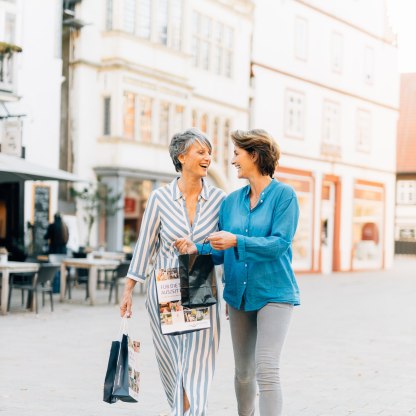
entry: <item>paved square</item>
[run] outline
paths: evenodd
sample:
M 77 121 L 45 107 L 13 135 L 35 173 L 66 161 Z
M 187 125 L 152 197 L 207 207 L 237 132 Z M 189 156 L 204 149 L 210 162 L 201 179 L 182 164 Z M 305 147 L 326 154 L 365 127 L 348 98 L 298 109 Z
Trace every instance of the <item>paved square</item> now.
M 302 298 L 302 306 L 296 309 L 282 358 L 282 379 L 285 401 L 285 416 L 399 416 L 416 415 L 416 258 L 398 258 L 393 269 L 385 272 L 343 273 L 328 275 L 303 275 L 298 277 Z M 111 405 L 102 402 L 102 388 L 111 340 L 117 337 L 120 323 L 117 306 L 107 304 L 108 290 L 98 290 L 98 306 L 91 307 L 84 301 L 85 287 L 74 291 L 73 302 L 60 303 L 55 294 L 55 312 L 51 313 L 48 302 L 38 315 L 20 310 L 20 292 L 13 300 L 12 310 L 8 316 L 0 316 L 0 415 L 15 416 L 111 416 L 151 416 L 168 415 L 169 411 L 159 378 L 147 317 L 144 307 L 144 296 L 138 293 L 134 299 L 133 317 L 130 322 L 130 332 L 141 340 L 142 346 L 141 402 L 137 404 L 118 403 Z M 219 360 L 209 399 L 209 416 L 237 415 L 233 387 L 233 361 L 228 322 L 224 318 Z

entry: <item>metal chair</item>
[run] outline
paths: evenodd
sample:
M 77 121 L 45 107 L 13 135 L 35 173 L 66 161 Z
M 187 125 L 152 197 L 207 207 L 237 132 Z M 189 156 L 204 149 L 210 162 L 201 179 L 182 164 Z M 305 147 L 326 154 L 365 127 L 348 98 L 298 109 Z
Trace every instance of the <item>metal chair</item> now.
M 124 278 L 127 276 L 128 268 L 129 270 L 130 261 L 122 261 L 113 272 L 113 274 L 110 283 L 109 295 L 109 299 L 108 302 L 110 303 L 111 301 L 113 288 L 115 288 L 115 303 L 118 303 L 118 292 L 119 280 Z
M 10 310 L 11 298 L 13 289 L 20 289 L 22 292 L 22 306 L 24 302 L 24 291 L 28 290 L 28 308 L 33 300 L 33 296 L 35 297 L 36 313 L 38 315 L 38 292 L 42 292 L 42 306 L 45 306 L 45 292 L 50 294 L 51 312 L 53 309 L 52 282 L 56 272 L 59 270 L 59 265 L 50 263 L 42 263 L 37 273 L 21 275 L 11 275 L 8 300 L 8 310 Z

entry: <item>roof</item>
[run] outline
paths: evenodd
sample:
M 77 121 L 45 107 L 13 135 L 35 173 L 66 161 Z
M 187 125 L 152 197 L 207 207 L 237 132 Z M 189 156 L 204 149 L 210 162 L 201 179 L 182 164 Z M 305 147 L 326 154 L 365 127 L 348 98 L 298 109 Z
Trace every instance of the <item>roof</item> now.
M 416 73 L 401 74 L 400 99 L 400 114 L 398 123 L 397 138 L 397 173 L 416 173 Z

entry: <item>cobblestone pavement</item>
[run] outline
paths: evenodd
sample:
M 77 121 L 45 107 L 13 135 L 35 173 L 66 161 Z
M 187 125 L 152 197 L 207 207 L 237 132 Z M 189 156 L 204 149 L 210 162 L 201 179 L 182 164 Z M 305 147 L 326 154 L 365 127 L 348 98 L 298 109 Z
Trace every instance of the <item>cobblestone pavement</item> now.
M 416 415 L 416 258 L 401 258 L 396 260 L 395 267 L 387 272 L 342 273 L 325 276 L 317 275 L 303 275 L 298 278 L 302 294 L 302 307 L 296 308 L 282 358 L 282 379 L 285 401 L 285 416 L 405 416 Z M 168 408 L 159 378 L 146 314 L 144 310 L 144 296 L 139 293 L 135 295 L 130 331 L 142 341 L 141 401 L 137 404 L 118 403 L 111 405 L 102 402 L 102 387 L 111 340 L 117 336 L 119 328 L 118 306 L 107 304 L 107 290 L 99 290 L 98 306 L 91 307 L 84 302 L 85 289 L 74 290 L 74 301 L 60 304 L 56 296 L 55 311 L 51 314 L 48 303 L 37 315 L 19 310 L 19 293 L 13 300 L 12 312 L 7 316 L 0 316 L 0 415 L 15 416 L 95 416 L 120 415 L 153 416 L 168 415 Z M 233 362 L 228 323 L 224 318 L 219 360 L 209 400 L 209 416 L 237 415 L 233 387 Z

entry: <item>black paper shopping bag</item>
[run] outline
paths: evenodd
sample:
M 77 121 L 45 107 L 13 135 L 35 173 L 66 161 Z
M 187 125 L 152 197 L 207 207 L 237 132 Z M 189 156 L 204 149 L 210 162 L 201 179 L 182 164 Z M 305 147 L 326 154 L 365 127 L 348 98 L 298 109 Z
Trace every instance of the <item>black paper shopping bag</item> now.
M 104 384 L 104 389 L 103 400 L 108 403 L 114 403 L 118 400 L 126 402 L 137 402 L 138 398 L 140 378 L 140 374 L 138 364 L 138 356 L 140 345 L 138 341 L 134 341 L 126 334 L 126 318 L 123 318 L 123 326 L 124 330 L 120 341 L 113 341 L 111 347 L 109 359 Z
M 183 254 L 178 256 L 179 262 L 179 271 L 181 294 L 181 301 L 183 306 L 188 308 L 210 306 L 217 303 L 217 289 L 214 265 L 211 254 Z

